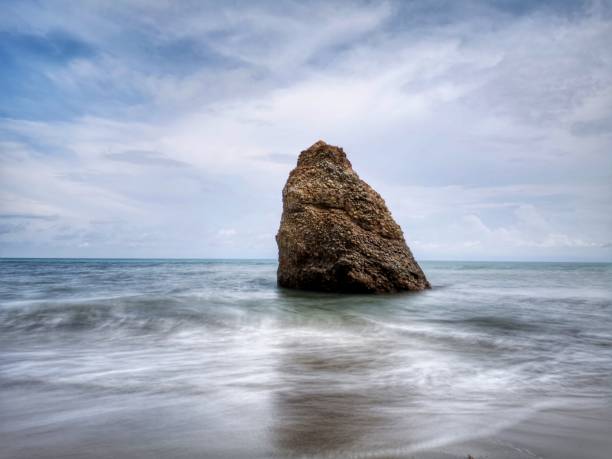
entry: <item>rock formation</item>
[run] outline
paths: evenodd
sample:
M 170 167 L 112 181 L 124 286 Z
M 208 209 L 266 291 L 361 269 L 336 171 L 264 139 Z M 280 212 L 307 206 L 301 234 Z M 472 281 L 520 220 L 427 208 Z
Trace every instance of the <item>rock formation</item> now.
M 393 219 L 382 197 L 356 174 L 342 149 L 319 141 L 300 154 L 296 167 L 290 174 L 283 191 L 283 212 L 280 227 L 276 238 L 279 250 L 278 284 L 283 287 L 333 292 L 360 293 L 378 293 L 427 289 L 430 285 L 405 242 L 401 228 Z

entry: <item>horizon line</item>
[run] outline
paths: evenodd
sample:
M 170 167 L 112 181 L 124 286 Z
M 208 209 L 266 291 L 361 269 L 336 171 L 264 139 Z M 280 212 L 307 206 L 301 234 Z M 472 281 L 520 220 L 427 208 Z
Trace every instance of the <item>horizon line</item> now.
M 112 260 L 178 260 L 193 261 L 202 260 L 225 261 L 277 261 L 277 258 L 260 257 L 256 258 L 224 257 L 10 257 L 0 256 L 0 261 L 5 260 Z M 601 264 L 612 264 L 612 260 L 606 261 L 580 260 L 522 260 L 518 259 L 512 260 L 499 259 L 495 260 L 471 259 L 421 259 L 416 262 L 457 262 L 480 263 L 578 263 Z

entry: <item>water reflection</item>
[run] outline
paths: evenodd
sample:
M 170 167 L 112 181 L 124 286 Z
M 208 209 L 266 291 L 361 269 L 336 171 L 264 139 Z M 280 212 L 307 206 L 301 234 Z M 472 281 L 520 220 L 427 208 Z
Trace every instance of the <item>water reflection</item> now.
M 358 332 L 358 328 L 350 328 L 351 317 L 335 310 L 326 312 L 319 311 L 314 319 L 312 315 L 307 326 L 296 326 L 292 334 L 281 345 L 282 350 L 277 367 L 278 379 L 282 388 L 274 393 L 273 402 L 274 431 L 272 440 L 281 455 L 313 455 L 365 450 L 381 439 L 379 435 L 393 425 L 392 407 L 398 405 L 400 401 L 394 392 L 385 390 L 385 385 L 377 376 L 383 375 L 393 363 L 393 351 L 382 337 L 363 337 Z M 344 323 L 343 327 L 338 327 L 339 322 Z

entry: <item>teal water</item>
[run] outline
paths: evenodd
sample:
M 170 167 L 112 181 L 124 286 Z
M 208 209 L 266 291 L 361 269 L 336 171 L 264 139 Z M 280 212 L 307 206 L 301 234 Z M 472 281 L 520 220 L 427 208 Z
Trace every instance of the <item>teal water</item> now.
M 431 262 L 421 263 L 434 288 L 426 292 L 376 296 L 330 295 L 277 289 L 274 261 L 224 260 L 134 260 L 2 259 L 0 265 L 0 457 L 418 457 L 471 439 L 488 438 L 545 410 L 556 408 L 596 409 L 610 415 L 612 395 L 612 264 Z M 514 457 L 537 457 L 538 453 L 514 451 Z M 612 446 L 610 439 L 598 438 L 606 446 Z

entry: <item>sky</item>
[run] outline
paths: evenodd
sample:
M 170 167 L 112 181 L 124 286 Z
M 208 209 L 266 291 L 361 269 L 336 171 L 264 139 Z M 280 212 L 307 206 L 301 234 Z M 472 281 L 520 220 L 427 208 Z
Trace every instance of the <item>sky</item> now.
M 282 211 L 281 190 L 300 152 L 319 139 L 343 147 L 358 174 L 382 195 L 418 260 L 612 261 L 612 2 L 608 1 L 334 1 L 74 1 L 3 0 L 0 4 L 0 257 L 123 257 L 276 258 L 275 236 Z

